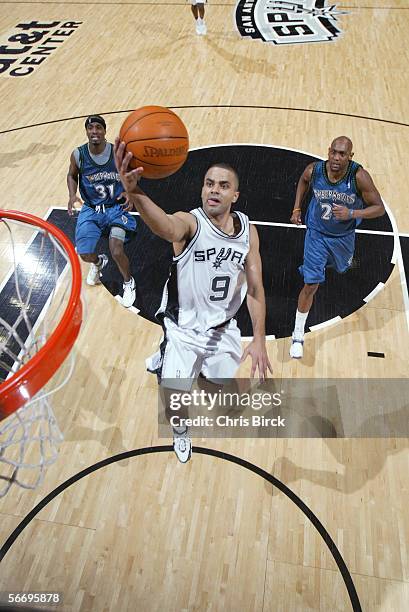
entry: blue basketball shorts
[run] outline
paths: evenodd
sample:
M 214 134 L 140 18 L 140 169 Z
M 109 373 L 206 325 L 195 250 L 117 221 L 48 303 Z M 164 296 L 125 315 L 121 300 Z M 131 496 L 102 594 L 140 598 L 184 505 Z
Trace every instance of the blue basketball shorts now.
M 119 227 L 127 231 L 127 240 L 136 229 L 136 218 L 128 212 L 124 212 L 122 206 L 116 205 L 103 211 L 98 212 L 93 208 L 84 204 L 81 209 L 78 216 L 75 235 L 75 243 L 76 249 L 79 254 L 87 254 L 95 252 L 98 241 L 103 233 L 108 233 L 111 227 Z
M 299 267 L 299 272 L 303 277 L 306 284 L 317 284 L 325 282 L 325 271 L 326 267 L 332 267 L 339 273 L 347 272 L 351 264 L 355 245 L 355 230 L 347 235 L 337 236 L 330 236 L 317 231 L 313 229 L 307 229 L 304 246 L 304 256 L 303 265 Z

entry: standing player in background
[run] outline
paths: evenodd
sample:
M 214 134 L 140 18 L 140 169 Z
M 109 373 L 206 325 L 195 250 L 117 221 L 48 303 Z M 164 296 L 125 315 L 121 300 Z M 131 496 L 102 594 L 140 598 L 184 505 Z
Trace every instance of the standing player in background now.
M 204 2 L 208 0 L 190 0 L 191 4 L 191 9 L 194 17 L 196 21 L 196 33 L 199 35 L 206 35 L 207 31 L 207 28 L 204 20 L 205 12 Z
M 167 214 L 152 201 L 140 188 L 138 183 L 143 167 L 129 171 L 128 166 L 133 154 L 125 153 L 125 144 L 116 140 L 115 147 L 116 164 L 129 199 L 153 233 L 173 244 L 174 255 L 172 269 L 163 293 L 162 302 L 157 314 L 163 321 L 164 337 L 159 352 L 148 361 L 148 370 L 157 374 L 163 388 L 170 390 L 172 380 L 178 379 L 178 390 L 189 391 L 195 378 L 201 374 L 209 381 L 219 383 L 233 378 L 241 361 L 251 354 L 252 360 L 251 377 L 258 369 L 261 380 L 271 368 L 265 347 L 265 301 L 257 230 L 243 213 L 230 211 L 239 196 L 237 172 L 227 164 L 213 164 L 206 173 L 202 190 L 202 207 L 186 212 Z M 253 339 L 242 354 L 239 329 L 234 318 L 246 294 L 253 328 Z M 191 444 L 186 425 L 179 423 L 180 427 L 173 425 L 174 449 L 181 463 L 188 461 L 191 455 Z
M 299 269 L 304 279 L 304 286 L 299 295 L 290 354 L 292 358 L 300 359 L 303 355 L 304 333 L 306 321 L 319 285 L 325 281 L 325 272 L 326 266 L 334 267 L 338 273 L 345 273 L 351 265 L 354 252 L 355 238 L 355 229 L 362 219 L 369 219 L 381 216 L 385 213 L 384 205 L 369 173 L 353 160 L 353 146 L 349 137 L 341 136 L 333 141 L 328 151 L 328 160 L 308 164 L 298 182 L 294 207 L 291 218 L 292 223 L 301 225 L 301 206 L 305 195 L 311 187 L 312 193 L 306 215 L 307 230 L 305 239 L 303 264 Z
M 75 239 L 76 249 L 82 260 L 91 264 L 87 278 L 88 285 L 97 285 L 100 281 L 100 273 L 109 260 L 106 254 L 96 255 L 97 244 L 103 232 L 109 230 L 109 245 L 111 253 L 123 277 L 123 293 L 122 304 L 126 307 L 132 306 L 136 297 L 135 279 L 131 276 L 129 261 L 124 251 L 124 243 L 127 237 L 136 230 L 136 220 L 124 207 L 123 187 L 115 165 L 112 144 L 106 141 L 106 122 L 100 115 L 91 115 L 86 120 L 85 125 L 88 142 L 77 148 L 71 154 L 67 180 L 69 194 L 68 213 L 73 216 L 76 202 L 82 203 L 77 194 L 78 185 L 83 202 L 77 221 Z

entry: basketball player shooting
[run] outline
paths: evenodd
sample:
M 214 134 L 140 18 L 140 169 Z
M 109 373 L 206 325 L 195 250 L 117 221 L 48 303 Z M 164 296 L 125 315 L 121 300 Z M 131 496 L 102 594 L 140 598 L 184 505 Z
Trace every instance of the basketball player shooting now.
M 130 202 L 153 233 L 173 244 L 174 256 L 171 270 L 157 315 L 162 321 L 164 336 L 159 352 L 148 360 L 148 370 L 157 374 L 160 384 L 166 388 L 167 380 L 175 379 L 186 384 L 184 391 L 190 390 L 193 380 L 201 374 L 209 381 L 219 381 L 233 378 L 241 362 L 250 356 L 252 360 L 251 377 L 258 371 L 261 381 L 266 378 L 268 369 L 272 372 L 265 345 L 265 298 L 262 280 L 262 269 L 257 231 L 245 214 L 230 210 L 239 197 L 239 181 L 237 173 L 231 166 L 223 163 L 212 165 L 205 174 L 201 197 L 203 206 L 188 212 L 166 213 L 149 198 L 137 184 L 144 168 L 129 169 L 132 153 L 125 151 L 125 144 L 117 138 L 115 144 L 115 161 Z M 246 295 L 253 328 L 253 339 L 242 354 L 239 328 L 234 318 Z M 175 452 L 182 463 L 189 461 L 191 454 L 191 442 L 185 425 L 173 427 Z

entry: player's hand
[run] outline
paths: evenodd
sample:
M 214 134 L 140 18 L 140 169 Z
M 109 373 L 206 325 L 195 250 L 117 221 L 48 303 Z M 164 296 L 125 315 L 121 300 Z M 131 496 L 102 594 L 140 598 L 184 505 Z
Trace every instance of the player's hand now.
M 268 369 L 272 375 L 273 371 L 267 353 L 264 339 L 258 339 L 254 338 L 244 350 L 241 360 L 243 362 L 250 354 L 252 361 L 251 374 L 251 378 L 253 378 L 256 371 L 258 369 L 260 380 L 263 381 L 268 377 Z
M 332 208 L 332 213 L 334 217 L 338 220 L 342 221 L 346 221 L 351 219 L 350 209 L 344 206 L 336 204 L 334 204 Z
M 120 175 L 122 183 L 127 193 L 130 194 L 138 192 L 138 183 L 141 177 L 143 171 L 143 167 L 139 167 L 135 169 L 130 169 L 129 164 L 132 158 L 132 153 L 124 151 L 126 146 L 118 137 L 115 139 L 114 150 L 114 154 L 116 166 Z
M 82 207 L 83 203 L 81 199 L 76 195 L 69 199 L 67 209 L 68 207 L 68 214 L 71 216 L 75 215 L 77 211 L 75 204 L 78 202 Z
M 292 213 L 292 215 L 290 219 L 290 222 L 294 224 L 299 225 L 302 223 L 301 218 L 301 210 L 293 210 Z
M 118 204 L 120 204 L 123 209 L 124 212 L 128 212 L 132 210 L 133 210 L 134 207 L 132 203 L 129 199 L 128 195 L 124 190 L 117 199 Z

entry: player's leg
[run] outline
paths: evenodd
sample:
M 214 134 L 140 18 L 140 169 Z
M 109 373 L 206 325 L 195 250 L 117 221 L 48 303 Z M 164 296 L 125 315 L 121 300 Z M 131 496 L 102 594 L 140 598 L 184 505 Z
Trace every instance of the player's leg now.
M 124 244 L 136 230 L 136 221 L 135 217 L 123 211 L 122 207 L 118 205 L 106 211 L 105 215 L 107 224 L 110 228 L 109 239 L 109 245 L 112 256 L 123 278 L 123 291 L 122 304 L 127 308 L 133 305 L 136 298 L 136 283 L 131 273 L 129 260 L 124 249 Z
M 349 270 L 353 261 L 355 246 L 355 231 L 354 231 L 344 236 L 336 237 L 327 237 L 326 239 L 331 260 L 333 266 L 337 272 L 343 274 Z
M 240 331 L 235 320 L 231 319 L 224 327 L 207 332 L 208 338 L 207 348 L 211 350 L 202 362 L 201 373 L 205 378 L 215 384 L 222 385 L 228 385 L 232 382 L 241 363 L 242 349 Z
M 162 400 L 165 407 L 165 415 L 172 428 L 173 436 L 173 444 L 176 455 L 181 462 L 185 463 L 191 458 L 192 444 L 186 423 L 188 416 L 188 408 L 182 404 L 176 410 L 172 407 L 175 405 L 177 396 L 190 391 L 194 380 L 199 374 L 202 361 L 201 354 L 201 347 L 197 346 L 193 334 L 181 329 L 172 321 L 165 317 L 164 324 L 164 337 L 161 343 L 159 351 L 146 360 L 147 370 L 157 374 Z
M 207 29 L 204 19 L 205 13 L 204 0 L 200 1 L 201 0 L 191 0 L 191 8 L 194 18 L 196 22 L 196 33 L 200 35 L 206 35 Z
M 293 358 L 299 359 L 303 357 L 303 347 L 304 343 L 305 327 L 309 312 L 312 306 L 315 293 L 318 290 L 319 284 L 305 284 L 299 295 L 298 300 L 294 329 L 292 335 L 292 343 L 290 349 L 290 356 Z
M 197 1 L 198 0 L 191 0 L 191 9 L 194 19 L 197 20 L 199 16 Z
M 102 232 L 98 222 L 98 213 L 90 207 L 84 205 L 81 210 L 78 216 L 75 235 L 75 244 L 77 252 L 83 261 L 91 264 L 87 277 L 87 284 L 94 285 L 100 283 L 100 271 L 106 266 L 108 259 L 105 254 L 97 255 L 96 248 L 98 241 L 101 236 Z
M 318 289 L 320 283 L 325 282 L 325 268 L 328 256 L 327 248 L 320 233 L 313 230 L 307 230 L 304 247 L 304 258 L 303 265 L 298 269 L 304 278 L 304 286 L 299 295 L 295 319 L 295 323 L 292 335 L 292 343 L 290 349 L 290 357 L 298 359 L 303 357 L 305 327 L 309 312 L 312 306 L 315 294 Z
M 123 290 L 122 305 L 127 308 L 131 307 L 133 305 L 136 298 L 136 283 L 131 273 L 129 260 L 124 250 L 124 244 L 126 233 L 123 228 L 113 227 L 110 232 L 109 241 L 109 246 L 111 254 L 123 278 Z
M 213 397 L 211 408 L 215 411 L 212 415 L 215 423 L 219 415 L 239 416 L 245 408 L 240 401 L 243 393 L 249 393 L 251 386 L 251 379 L 237 379 L 236 374 L 241 362 L 242 352 L 241 336 L 235 320 L 231 320 L 224 328 L 208 332 L 209 339 L 208 346 L 212 346 L 212 353 L 207 355 L 202 364 L 201 375 L 198 379 L 199 388 Z

